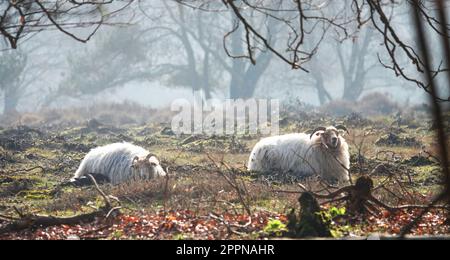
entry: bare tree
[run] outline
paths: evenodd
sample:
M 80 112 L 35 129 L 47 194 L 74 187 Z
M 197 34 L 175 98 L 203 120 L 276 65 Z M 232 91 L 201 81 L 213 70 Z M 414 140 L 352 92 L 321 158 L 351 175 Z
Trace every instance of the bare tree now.
M 35 59 L 34 55 L 44 55 L 41 51 L 41 46 L 33 44 L 25 46 L 18 50 L 7 50 L 0 53 L 0 91 L 3 92 L 3 113 L 9 115 L 17 113 L 17 108 L 20 104 L 21 100 L 27 96 L 32 94 L 34 90 L 32 88 L 39 89 L 40 84 L 44 82 L 44 76 L 53 61 L 51 58 L 45 59 Z
M 244 48 L 245 48 L 243 39 L 244 37 L 244 31 L 237 22 L 231 34 L 231 47 L 229 51 L 226 42 L 225 43 L 228 55 L 233 58 L 230 73 L 231 78 L 230 83 L 230 99 L 237 99 L 241 98 L 246 99 L 253 97 L 254 93 L 261 78 L 269 66 L 273 56 L 270 52 L 264 51 L 254 55 L 254 63 L 249 63 L 239 57 L 243 53 L 245 53 Z M 275 29 L 270 31 L 276 31 Z M 274 29 L 269 27 L 270 29 Z
M 207 99 L 211 97 L 211 82 L 214 78 L 214 71 L 218 71 L 212 63 L 213 40 L 214 36 L 206 25 L 209 21 L 204 21 L 204 13 L 196 13 L 200 16 L 195 16 L 185 12 L 184 7 L 175 5 L 170 6 L 164 1 L 140 3 L 139 7 L 145 19 L 148 23 L 143 22 L 138 25 L 124 26 L 98 32 L 93 46 L 85 46 L 85 50 L 75 55 L 70 55 L 67 59 L 69 70 L 60 84 L 58 90 L 49 97 L 49 102 L 56 100 L 59 96 L 68 96 L 79 98 L 100 93 L 106 90 L 115 90 L 131 82 L 149 82 L 157 79 L 168 86 L 187 87 L 197 90 L 203 89 Z M 200 42 L 206 48 L 198 48 Z
M 394 82 L 395 76 L 389 77 L 383 74 L 384 69 L 377 59 L 377 53 L 379 50 L 379 39 L 374 36 L 374 29 L 367 26 L 356 33 L 350 38 L 338 41 L 331 35 L 327 36 L 315 54 L 305 66 L 312 73 L 300 74 L 297 77 L 299 81 L 298 85 L 311 87 L 317 92 L 318 98 L 322 105 L 335 99 L 354 101 L 358 100 L 365 91 L 377 87 L 389 87 Z M 317 35 L 310 35 L 303 44 L 307 47 L 316 42 Z M 337 86 L 336 82 L 342 82 L 342 94 L 330 93 Z M 331 80 L 334 84 L 331 86 L 327 85 Z M 379 82 L 382 75 L 383 82 Z
M 10 114 L 15 112 L 20 98 L 21 93 L 26 85 L 23 78 L 23 73 L 27 64 L 27 55 L 21 52 L 10 52 L 4 52 L 0 54 L 0 88 L 4 93 L 4 108 L 3 110 L 4 114 Z
M 154 27 L 154 29 L 168 33 L 170 38 L 174 38 L 181 43 L 182 49 L 185 55 L 185 64 L 181 65 L 174 63 L 171 65 L 166 65 L 174 69 L 168 84 L 189 87 L 194 91 L 203 90 L 206 100 L 212 97 L 212 78 L 214 64 L 212 62 L 212 56 L 215 50 L 214 46 L 216 41 L 214 37 L 213 28 L 204 25 L 214 22 L 211 17 L 207 17 L 203 14 L 197 12 L 195 16 L 183 7 L 179 5 L 174 6 L 165 1 L 161 1 L 167 16 L 168 20 L 160 20 L 161 26 Z M 151 16 L 146 13 L 149 18 Z
M 131 82 L 147 82 L 159 78 L 168 73 L 171 69 L 166 66 L 161 66 L 154 63 L 155 45 L 159 41 L 158 37 L 153 37 L 145 32 L 140 26 L 135 25 L 122 28 L 115 28 L 98 34 L 98 36 L 93 47 L 86 46 L 84 51 L 75 55 L 69 55 L 67 59 L 68 71 L 64 76 L 56 92 L 52 93 L 48 98 L 48 103 L 61 96 L 67 96 L 79 98 L 100 93 L 106 90 L 113 90 L 122 87 Z
M 109 0 L 87 1 L 59 0 L 42 1 L 36 0 L 0 0 L 0 36 L 4 38 L 9 44 L 11 48 L 16 49 L 20 40 L 31 36 L 45 30 L 57 30 L 80 42 L 85 42 L 89 41 L 102 25 L 111 23 L 113 17 L 118 16 L 120 12 L 130 5 L 135 0 Z M 79 35 L 72 30 L 76 28 L 84 28 L 88 31 L 87 35 L 84 33 Z
M 341 44 L 337 43 L 337 52 L 342 73 L 344 80 L 344 89 L 343 98 L 352 101 L 356 101 L 360 97 L 364 90 L 366 77 L 374 67 L 374 65 L 367 67 L 366 60 L 370 50 L 374 31 L 370 28 L 366 28 L 362 41 L 357 38 L 352 39 L 352 46 L 350 54 L 348 56 L 344 56 L 344 52 Z
M 228 85 L 230 98 L 247 98 L 252 97 L 258 84 L 268 67 L 273 56 L 269 51 L 258 52 L 256 64 L 251 64 L 238 57 L 245 52 L 245 34 L 235 19 L 230 19 L 230 12 L 226 10 L 219 10 L 209 13 L 193 10 L 182 5 L 174 5 L 167 1 L 162 1 L 161 17 L 150 14 L 150 10 L 154 10 L 159 5 L 150 3 L 140 5 L 147 17 L 154 21 L 158 18 L 159 26 L 152 26 L 151 32 L 159 31 L 164 32 L 172 39 L 176 39 L 170 45 L 180 42 L 180 48 L 174 50 L 173 54 L 183 50 L 183 58 L 178 54 L 177 62 L 172 61 L 173 73 L 169 84 L 189 87 L 196 91 L 203 90 L 206 99 L 210 98 L 219 85 L 223 87 L 224 83 Z M 234 32 L 222 38 L 230 29 Z M 271 34 L 276 35 L 277 31 L 273 28 Z M 214 6 L 221 6 L 220 2 L 216 2 Z M 263 25 L 266 20 L 260 19 Z M 268 23 L 268 28 L 273 27 Z
M 263 47 L 272 52 L 277 57 L 288 64 L 293 68 L 308 71 L 305 64 L 310 61 L 325 36 L 330 32 L 338 35 L 337 40 L 341 40 L 353 37 L 356 32 L 363 27 L 370 25 L 374 30 L 374 36 L 377 35 L 382 38 L 385 55 L 377 57 L 384 67 L 393 70 L 396 76 L 400 77 L 430 93 L 430 82 L 423 77 L 425 72 L 425 64 L 419 53 L 416 41 L 407 34 L 402 33 L 399 23 L 395 18 L 400 12 L 409 13 L 414 6 L 414 1 L 410 0 L 400 1 L 358 0 L 333 1 L 329 0 L 324 1 L 312 0 L 277 1 L 243 0 L 239 1 L 229 0 L 222 0 L 223 5 L 233 12 L 235 16 L 239 21 L 246 35 L 245 39 L 247 47 L 245 49 L 247 54 L 243 56 L 249 59 L 252 63 L 256 63 L 254 51 Z M 425 31 L 437 37 L 442 37 L 445 31 L 450 29 L 450 26 L 441 24 L 435 13 L 436 8 L 435 1 L 420 1 L 418 6 L 420 18 L 425 22 Z M 252 15 L 256 12 L 261 13 L 274 20 L 285 28 L 284 44 L 274 45 L 262 32 L 263 28 L 259 28 L 260 23 L 252 20 Z M 218 8 L 209 1 L 178 0 L 179 3 L 191 6 L 205 10 Z M 448 71 L 448 67 L 440 61 L 430 64 L 433 78 L 444 72 Z M 307 49 L 304 42 L 312 35 L 321 35 L 316 43 Z M 437 96 L 439 101 L 449 101 L 450 97 Z

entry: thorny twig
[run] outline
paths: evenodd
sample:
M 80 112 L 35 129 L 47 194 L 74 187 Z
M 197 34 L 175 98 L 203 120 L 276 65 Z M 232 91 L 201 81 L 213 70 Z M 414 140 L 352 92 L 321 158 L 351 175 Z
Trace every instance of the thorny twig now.
M 373 210 L 376 209 L 372 204 L 383 208 L 391 212 L 402 210 L 419 209 L 442 209 L 449 210 L 450 207 L 446 205 L 435 205 L 435 202 L 432 206 L 426 205 L 411 205 L 391 206 L 387 204 L 382 202 L 373 196 L 370 190 L 367 194 L 359 192 L 357 187 L 353 185 L 346 186 L 341 188 L 336 191 L 326 194 L 322 194 L 314 192 L 307 188 L 302 184 L 297 184 L 301 191 L 291 191 L 277 190 L 274 192 L 297 194 L 301 194 L 305 192 L 309 192 L 315 197 L 319 199 L 323 199 L 327 201 L 320 204 L 328 204 L 333 202 L 344 201 L 350 201 L 355 199 L 360 200 L 364 207 L 369 207 L 371 208 L 370 212 L 374 214 Z M 356 194 L 357 198 L 354 198 Z
M 242 190 L 237 182 L 235 177 L 231 174 L 227 175 L 226 173 L 222 171 L 220 166 L 208 153 L 207 156 L 215 166 L 216 168 L 216 172 L 224 178 L 227 182 L 236 192 L 240 201 L 248 215 L 251 216 L 251 210 L 244 197 L 246 195 L 244 195 Z M 226 167 L 229 172 L 232 172 L 232 170 L 227 164 L 222 161 L 221 165 L 225 167 Z

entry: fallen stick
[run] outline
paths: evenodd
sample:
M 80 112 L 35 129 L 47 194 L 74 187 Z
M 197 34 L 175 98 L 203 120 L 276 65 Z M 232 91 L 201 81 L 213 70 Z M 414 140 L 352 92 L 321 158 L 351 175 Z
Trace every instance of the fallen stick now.
M 20 217 L 19 219 L 13 217 L 3 216 L 1 218 L 7 218 L 14 221 L 12 223 L 8 224 L 0 229 L 0 236 L 13 232 L 17 232 L 32 228 L 45 228 L 53 226 L 66 225 L 76 225 L 86 223 L 94 222 L 98 218 L 108 218 L 115 212 L 120 212 L 121 206 L 115 207 L 112 206 L 111 199 L 118 201 L 118 199 L 111 196 L 107 196 L 100 188 L 95 180 L 94 176 L 89 175 L 94 184 L 96 189 L 104 200 L 105 206 L 96 211 L 80 215 L 69 217 L 58 217 L 50 216 L 28 215 L 24 214 L 16 208 L 15 209 L 17 213 Z
M 372 195 L 373 189 L 373 182 L 370 177 L 365 176 L 358 179 L 355 185 L 346 186 L 334 192 L 327 194 L 320 194 L 309 191 L 303 184 L 298 184 L 298 187 L 303 191 L 278 191 L 276 192 L 295 193 L 301 193 L 308 192 L 318 199 L 326 199 L 326 201 L 321 204 L 326 204 L 338 201 L 347 201 L 349 211 L 356 213 L 362 213 L 366 211 L 371 211 L 366 207 L 375 208 L 370 204 L 372 204 L 385 209 L 391 212 L 402 210 L 423 209 L 439 209 L 450 210 L 449 205 L 411 205 L 391 206 L 384 203 L 379 200 Z
M 0 229 L 0 235 L 7 234 L 13 232 L 17 232 L 32 228 L 45 228 L 53 226 L 64 225 L 75 225 L 85 223 L 93 222 L 99 217 L 105 216 L 105 210 L 100 210 L 94 212 L 71 217 L 63 218 L 48 216 L 44 216 L 30 215 L 15 221 L 11 223 Z

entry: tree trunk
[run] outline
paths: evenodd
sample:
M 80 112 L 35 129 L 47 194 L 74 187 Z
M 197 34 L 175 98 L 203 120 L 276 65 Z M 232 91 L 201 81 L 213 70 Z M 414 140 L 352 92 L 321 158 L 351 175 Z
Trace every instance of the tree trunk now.
M 205 32 L 204 31 L 204 23 L 202 18 L 202 14 L 197 15 L 197 23 L 199 38 L 201 41 L 207 37 L 210 37 L 209 38 L 207 42 L 208 42 L 208 50 L 207 48 L 203 48 L 204 52 L 203 64 L 203 68 L 202 75 L 200 75 L 202 83 L 202 87 L 204 94 L 204 99 L 209 101 L 212 97 L 211 93 L 210 80 L 210 59 L 211 53 L 209 49 L 210 49 L 212 44 L 211 37 L 210 35 L 206 36 Z
M 255 58 L 256 64 L 254 65 L 249 62 L 251 61 L 241 58 L 237 58 L 233 59 L 230 87 L 230 99 L 248 99 L 253 97 L 259 81 L 269 66 L 273 56 L 271 52 L 265 51 L 267 52 L 262 52 Z M 240 27 L 231 35 L 232 39 L 232 55 L 242 55 L 246 53 L 244 49 L 246 42 L 242 39 L 243 31 Z M 273 31 L 276 31 L 275 24 L 271 19 L 268 25 Z M 275 44 L 275 40 L 272 40 L 271 45 Z
M 265 71 L 269 65 L 262 62 L 255 65 L 250 64 L 246 71 L 245 69 L 245 63 L 243 63 L 244 66 L 239 65 L 235 67 L 240 69 L 233 70 L 232 77 L 230 85 L 230 99 L 248 99 L 253 97 L 259 81 Z M 265 53 L 263 55 L 270 55 Z
M 17 88 L 13 87 L 7 87 L 5 88 L 4 99 L 4 109 L 3 113 L 6 115 L 11 114 L 13 114 L 17 112 L 17 107 L 19 102 L 20 96 L 18 92 Z
M 273 57 L 271 53 L 263 52 L 256 58 L 256 65 L 251 64 L 248 60 L 242 59 L 234 59 L 233 62 L 231 79 L 230 86 L 230 99 L 248 99 L 253 97 L 259 81 L 270 64 Z M 239 29 L 239 34 L 237 30 L 233 35 L 233 51 L 236 55 L 236 53 L 243 53 L 242 40 L 240 36 L 241 31 Z
M 358 79 L 358 76 L 357 79 L 352 80 L 345 85 L 344 94 L 344 96 L 343 96 L 345 100 L 354 102 L 358 100 L 362 94 L 364 89 L 364 86 L 365 84 L 363 79 Z
M 191 76 L 190 80 L 190 84 L 192 88 L 193 91 L 199 90 L 201 88 L 200 83 L 199 74 L 197 70 L 195 54 L 194 47 L 193 47 L 189 38 L 188 33 L 185 28 L 181 26 L 180 38 L 185 48 L 185 50 L 187 57 L 188 64 L 187 66 L 190 77 Z M 184 23 L 186 22 L 184 16 L 183 7 L 179 6 L 180 21 Z
M 355 42 L 352 49 L 352 53 L 348 69 L 344 75 L 344 92 L 343 99 L 350 101 L 357 101 L 362 94 L 365 88 L 366 66 L 365 62 L 365 58 L 368 54 L 369 50 L 369 46 L 372 39 L 373 34 L 373 30 L 367 29 L 364 39 L 362 43 Z
M 245 64 L 243 59 L 237 58 L 233 58 L 232 68 L 230 86 L 230 99 L 237 99 L 242 98 L 242 89 L 246 87 L 244 83 L 243 73 L 245 69 Z M 233 55 L 239 55 L 243 53 L 243 43 L 241 38 L 242 32 L 242 28 L 238 28 L 232 35 L 232 45 L 231 47 Z
M 203 88 L 206 101 L 212 98 L 210 86 L 210 62 L 210 54 L 207 50 L 205 53 L 205 54 L 203 66 Z
M 319 100 L 321 105 L 324 105 L 327 101 L 331 101 L 333 100 L 331 96 L 327 90 L 326 91 L 323 75 L 321 71 L 318 67 L 314 59 L 311 63 L 316 73 L 312 74 L 313 79 L 314 77 L 315 83 L 314 87 L 316 88 Z
M 326 89 L 324 85 L 323 77 L 321 75 L 320 78 L 316 79 L 316 84 L 315 86 L 317 90 L 319 99 L 321 105 L 324 105 L 327 101 L 331 101 L 333 100 L 331 96 L 327 90 Z

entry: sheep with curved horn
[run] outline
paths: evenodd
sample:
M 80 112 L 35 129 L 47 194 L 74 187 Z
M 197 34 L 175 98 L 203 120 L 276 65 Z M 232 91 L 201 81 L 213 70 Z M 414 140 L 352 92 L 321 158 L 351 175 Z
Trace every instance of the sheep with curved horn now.
M 139 179 L 149 179 L 160 176 L 165 176 L 166 173 L 161 166 L 157 156 L 153 154 L 141 147 L 133 145 L 129 143 L 115 143 L 91 150 L 82 161 L 72 181 L 75 181 L 88 174 L 93 174 L 103 176 L 113 184 L 119 184 L 127 181 Z
M 317 127 L 310 135 L 303 133 L 291 134 L 266 138 L 256 144 L 251 153 L 247 166 L 249 171 L 267 173 L 276 172 L 289 173 L 298 176 L 307 176 L 318 175 L 327 180 L 337 181 L 341 183 L 347 183 L 349 179 L 350 157 L 348 144 L 343 136 L 343 132 L 349 132 L 345 126 L 340 125 L 335 127 Z

